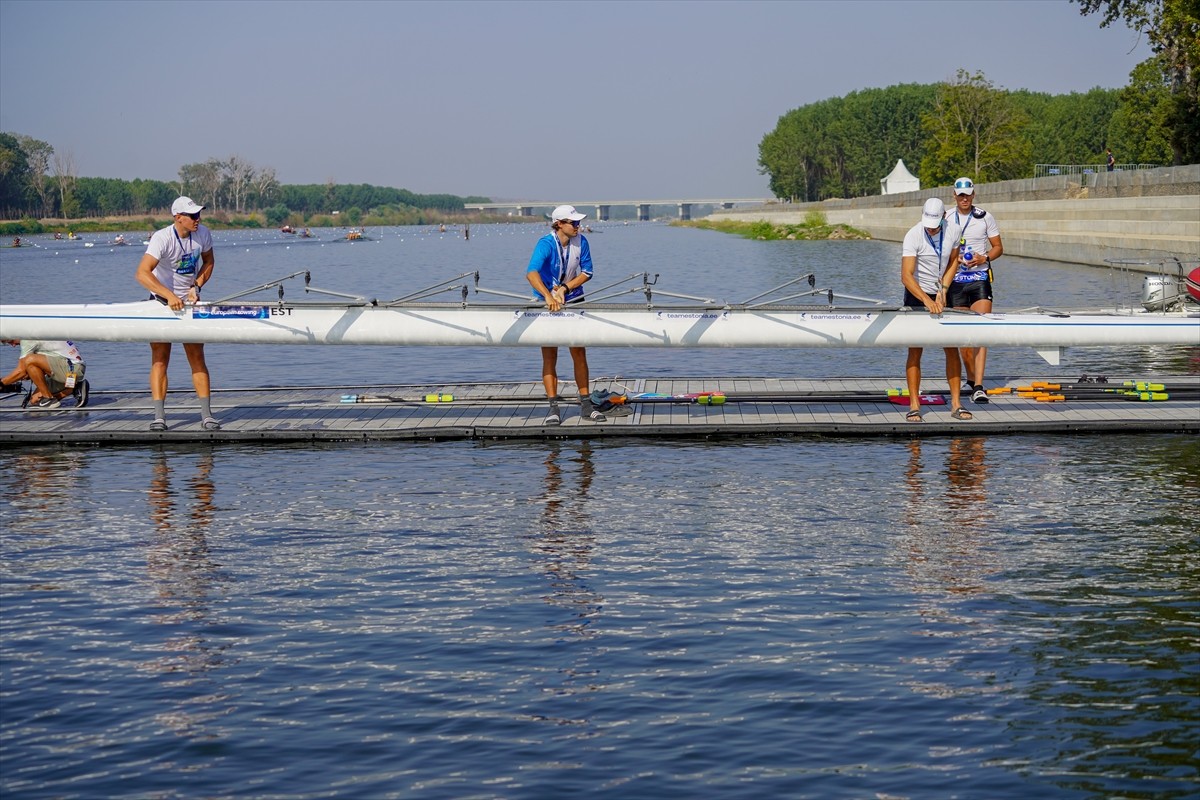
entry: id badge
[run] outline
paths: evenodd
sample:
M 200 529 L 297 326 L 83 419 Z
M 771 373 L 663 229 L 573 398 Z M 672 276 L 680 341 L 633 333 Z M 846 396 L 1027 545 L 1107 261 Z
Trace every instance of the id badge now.
M 76 384 L 76 373 L 74 364 L 71 364 L 64 381 L 64 386 L 69 389 L 73 389 Z

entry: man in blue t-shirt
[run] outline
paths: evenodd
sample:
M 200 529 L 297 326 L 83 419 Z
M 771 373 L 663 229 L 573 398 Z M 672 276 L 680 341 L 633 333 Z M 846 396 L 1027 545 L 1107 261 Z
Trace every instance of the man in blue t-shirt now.
M 566 303 L 582 301 L 584 295 L 582 286 L 592 277 L 593 268 L 588 241 L 580 232 L 580 221 L 586 217 L 571 205 L 559 205 L 551 214 L 552 232 L 542 237 L 536 244 L 527 267 L 526 277 L 532 288 L 534 300 L 544 300 L 549 312 L 558 312 Z M 585 347 L 570 347 L 569 351 L 573 360 L 575 379 L 581 402 L 581 418 L 595 422 L 603 422 L 607 418 L 592 405 L 590 394 L 590 379 Z M 543 424 L 556 426 L 562 422 L 559 406 L 557 367 L 558 347 L 542 347 L 542 379 L 551 408 Z

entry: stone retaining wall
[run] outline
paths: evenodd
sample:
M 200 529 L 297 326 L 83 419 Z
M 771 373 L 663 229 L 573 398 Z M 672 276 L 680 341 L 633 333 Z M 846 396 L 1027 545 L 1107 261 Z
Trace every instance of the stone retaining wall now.
M 1200 164 L 1147 170 L 1024 179 L 977 185 L 977 204 L 996 215 L 1006 254 L 1102 266 L 1109 260 L 1146 261 L 1146 272 L 1159 272 L 1162 261 L 1200 264 Z M 752 208 L 713 212 L 707 219 L 751 221 L 763 220 L 780 224 L 798 224 L 812 210 L 820 210 L 831 224 L 846 224 L 866 231 L 877 239 L 899 242 L 920 216 L 920 210 L 927 197 L 941 197 L 951 209 L 954 203 L 950 186 L 905 193 L 799 204 L 781 203 Z

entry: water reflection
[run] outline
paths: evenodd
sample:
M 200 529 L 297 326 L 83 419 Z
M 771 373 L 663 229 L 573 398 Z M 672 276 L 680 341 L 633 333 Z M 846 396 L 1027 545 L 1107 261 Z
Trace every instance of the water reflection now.
M 11 466 L 5 473 L 5 493 L 12 505 L 25 512 L 9 524 L 17 528 L 53 527 L 61 503 L 79 495 L 84 490 L 80 483 L 86 471 L 85 455 L 78 452 L 68 452 L 53 450 L 31 450 L 17 452 L 8 462 Z
M 985 559 L 985 541 L 994 510 L 987 498 L 988 466 L 985 437 L 960 437 L 945 441 L 924 441 L 915 438 L 908 442 L 909 455 L 905 473 L 908 501 L 905 512 L 907 561 L 909 571 L 922 591 L 958 593 L 981 592 L 986 575 L 996 568 Z M 926 468 L 923 457 L 935 458 L 944 446 L 944 468 L 935 474 Z
M 594 654 L 595 623 L 600 615 L 604 598 L 588 584 L 596 544 L 588 511 L 589 493 L 595 474 L 591 443 L 585 442 L 550 443 L 543 461 L 546 472 L 543 495 L 540 499 L 541 510 L 534 533 L 528 539 L 534 558 L 534 568 L 547 579 L 549 590 L 542 598 L 555 612 L 545 626 L 559 636 L 555 644 L 572 646 L 556 651 L 564 659 L 556 669 L 557 681 L 543 688 L 550 698 L 578 698 L 597 691 L 599 671 L 587 665 Z M 588 713 L 575 707 L 553 704 L 534 717 L 562 725 L 586 725 L 590 721 Z
M 595 473 L 590 442 L 551 443 L 543 461 L 546 471 L 545 487 L 537 535 L 532 539 L 531 547 L 539 558 L 538 567 L 549 580 L 552 592 L 544 599 L 551 605 L 569 612 L 568 620 L 550 626 L 562 632 L 583 636 L 593 635 L 590 626 L 599 611 L 602 598 L 591 590 L 584 577 L 590 566 L 595 545 L 595 538 L 591 531 L 588 509 L 588 496 Z
M 215 483 L 212 477 L 213 455 L 210 450 L 195 454 L 157 452 L 151 460 L 151 477 L 147 493 L 154 533 L 147 552 L 147 570 L 153 584 L 158 608 L 153 620 L 171 629 L 170 635 L 163 644 L 163 654 L 144 665 L 150 671 L 168 673 L 202 673 L 222 664 L 225 645 L 214 644 L 203 631 L 212 624 L 211 611 L 227 578 L 213 559 L 207 539 L 207 531 L 215 515 Z

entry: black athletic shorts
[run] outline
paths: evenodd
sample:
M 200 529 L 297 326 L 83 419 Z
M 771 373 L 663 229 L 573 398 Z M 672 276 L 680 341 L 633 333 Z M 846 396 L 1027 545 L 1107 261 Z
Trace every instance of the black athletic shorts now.
M 967 282 L 956 282 L 952 283 L 947 295 L 947 306 L 954 308 L 968 308 L 974 303 L 982 300 L 993 301 L 991 280 L 982 280 Z
M 909 307 L 925 309 L 925 304 L 923 300 L 914 295 L 905 287 L 904 293 L 903 303 L 905 307 Z M 936 295 L 926 293 L 926 297 L 931 300 L 936 300 Z

